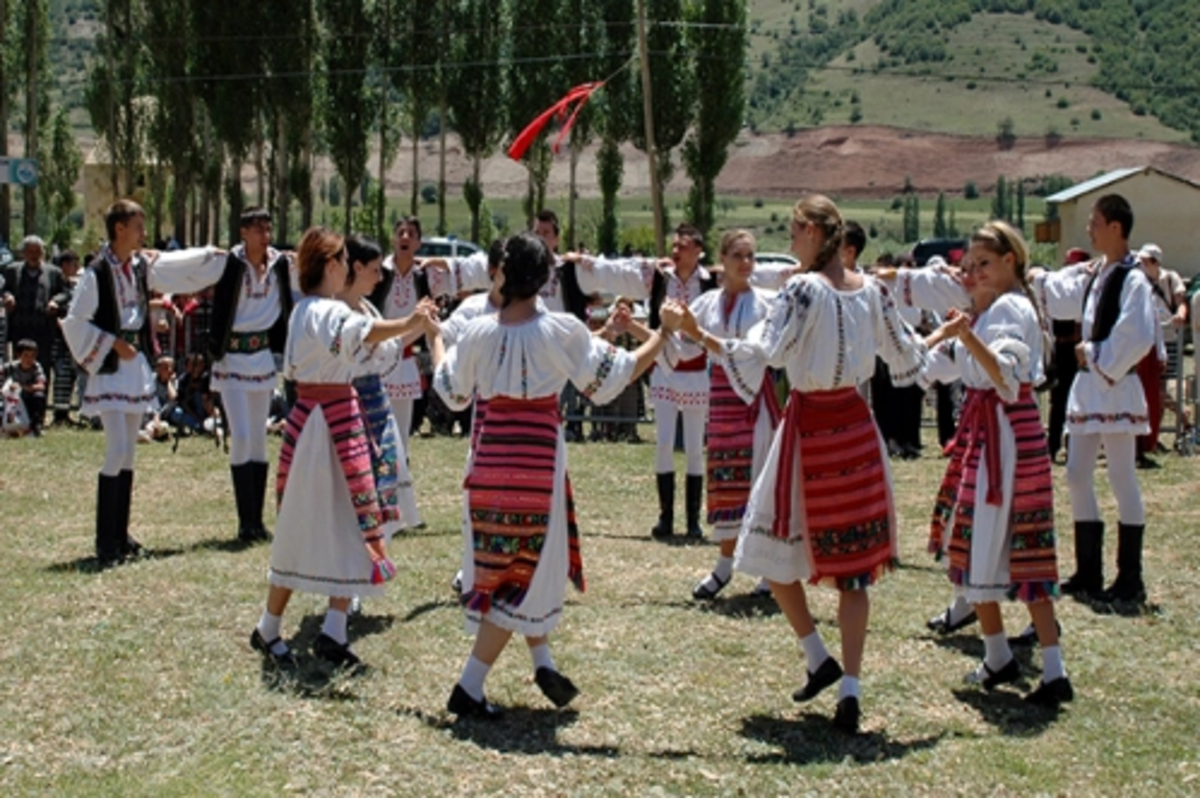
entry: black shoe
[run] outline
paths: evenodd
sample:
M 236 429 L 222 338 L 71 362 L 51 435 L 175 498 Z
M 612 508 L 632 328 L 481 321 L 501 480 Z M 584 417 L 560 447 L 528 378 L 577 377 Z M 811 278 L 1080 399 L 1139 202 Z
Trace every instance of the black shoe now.
M 710 588 L 707 584 L 707 579 L 701 581 L 694 587 L 692 595 L 694 599 L 701 600 L 709 600 L 713 599 L 720 593 L 730 580 L 729 579 L 721 580 L 717 574 L 714 572 L 710 575 L 717 584 L 716 588 Z
M 660 515 L 658 522 L 652 527 L 651 532 L 652 537 L 659 539 L 664 539 L 671 538 L 674 534 L 673 525 L 670 519 Z
M 237 536 L 239 541 L 248 544 L 252 544 L 270 540 L 270 533 L 263 527 L 244 526 L 239 528 Z
M 135 539 L 128 535 L 122 547 L 122 556 L 125 558 L 139 558 L 145 554 L 145 548 Z
M 313 644 L 312 650 L 315 656 L 322 659 L 338 668 L 345 668 L 351 670 L 357 670 L 363 667 L 363 663 L 350 649 L 348 643 L 344 644 L 339 643 L 327 634 L 322 633 L 316 639 Z
M 1042 681 L 1037 688 L 1026 695 L 1023 700 L 1028 704 L 1047 707 L 1057 707 L 1061 704 L 1071 702 L 1074 697 L 1073 689 L 1068 678 L 1064 676 L 1048 682 Z
M 815 672 L 808 672 L 807 684 L 801 689 L 796 690 L 792 695 L 794 702 L 805 702 L 814 698 L 826 688 L 835 683 L 842 677 L 843 671 L 840 664 L 830 655 Z
M 1098 600 L 1107 603 L 1122 602 L 1145 603 L 1147 596 L 1144 584 L 1140 580 L 1135 581 L 1128 579 L 1124 580 L 1119 576 L 1111 586 L 1097 595 Z
M 859 731 L 860 709 L 858 697 L 846 696 L 838 701 L 833 721 L 833 726 L 840 731 L 849 735 L 856 735 Z
M 1161 464 L 1144 454 L 1139 454 L 1136 459 L 1136 467 L 1139 469 L 1146 470 L 1161 469 Z
M 273 664 L 282 669 L 291 669 L 297 667 L 297 662 L 293 653 L 289 649 L 280 654 L 274 653 L 272 649 L 276 643 L 280 642 L 280 637 L 270 641 L 265 641 L 259 630 L 255 628 L 250 638 L 250 644 L 253 650 L 257 651 Z
M 978 671 L 973 671 L 964 677 L 964 681 L 971 684 L 980 684 L 985 690 L 990 691 L 1001 685 L 1014 682 L 1020 679 L 1021 675 L 1020 667 L 1014 656 L 1004 666 L 994 671 L 984 662 L 982 666 L 984 673 L 981 677 Z
M 704 499 L 703 484 L 703 475 L 687 474 L 685 484 L 685 501 L 687 530 L 686 534 L 689 539 L 700 540 L 704 538 L 704 532 L 700 523 L 700 509 Z
M 651 529 L 651 534 L 654 538 L 663 539 L 672 537 L 674 533 L 673 522 L 675 487 L 675 472 L 656 473 L 656 486 L 660 509 L 658 523 Z
M 927 628 L 935 632 L 940 635 L 948 635 L 961 629 L 977 621 L 977 617 L 976 612 L 972 609 L 967 615 L 952 624 L 949 620 L 951 617 L 951 608 L 948 607 L 943 613 L 930 619 L 926 624 Z
M 544 695 L 558 708 L 566 707 L 580 692 L 571 680 L 555 670 L 548 667 L 538 667 L 535 673 L 535 682 Z
M 472 717 L 490 720 L 496 720 L 503 716 L 505 710 L 487 702 L 486 697 L 480 700 L 473 699 L 463 688 L 457 682 L 447 703 L 447 711 L 460 717 Z

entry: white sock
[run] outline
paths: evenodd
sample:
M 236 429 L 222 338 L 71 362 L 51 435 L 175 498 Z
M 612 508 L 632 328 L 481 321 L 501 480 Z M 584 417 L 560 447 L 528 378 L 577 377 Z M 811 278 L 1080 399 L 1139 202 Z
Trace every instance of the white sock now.
M 1051 682 L 1059 678 L 1066 677 L 1067 675 L 1063 661 L 1061 649 L 1059 645 L 1055 645 L 1043 648 L 1042 652 L 1043 660 L 1043 672 L 1042 681 L 1046 683 Z
M 459 680 L 459 684 L 469 696 L 478 701 L 484 700 L 484 693 L 483 686 L 491 667 L 471 655 L 467 660 Z
M 271 647 L 271 654 L 280 655 L 288 651 L 288 647 L 280 638 L 282 616 L 271 614 L 265 610 L 256 627 L 265 642 L 276 641 Z
M 728 582 L 732 575 L 733 571 L 733 557 L 718 556 L 716 565 L 712 572 L 719 578 L 721 582 Z
M 847 675 L 843 675 L 840 683 L 839 694 L 839 700 L 846 697 L 860 698 L 861 696 L 858 676 L 854 677 Z
M 1004 667 L 1013 658 L 1005 633 L 1002 631 L 993 635 L 984 635 L 983 639 L 985 647 L 985 664 L 994 672 Z
M 551 670 L 557 670 L 547 642 L 529 648 L 533 663 L 534 670 L 545 667 Z
M 326 613 L 322 627 L 322 633 L 333 639 L 337 643 L 344 645 L 347 643 L 347 615 L 345 612 L 329 607 Z
M 807 662 L 807 669 L 810 673 L 814 672 L 829 658 L 829 654 L 820 636 L 819 631 L 814 631 L 799 641 L 804 651 Z
M 948 622 L 951 624 L 956 624 L 969 615 L 973 610 L 973 606 L 966 600 L 965 596 L 959 595 L 954 600 L 949 609 Z

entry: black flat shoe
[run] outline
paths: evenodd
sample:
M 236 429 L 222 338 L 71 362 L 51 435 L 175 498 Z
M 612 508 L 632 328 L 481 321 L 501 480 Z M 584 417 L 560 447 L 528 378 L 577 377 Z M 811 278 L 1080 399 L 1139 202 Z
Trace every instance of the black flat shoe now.
M 853 696 L 847 696 L 839 700 L 833 720 L 833 726 L 840 731 L 849 735 L 856 735 L 859 731 L 860 709 L 858 698 Z
M 447 703 L 447 711 L 460 717 L 472 717 L 490 720 L 494 720 L 503 716 L 505 710 L 487 702 L 486 697 L 480 700 L 473 699 L 463 688 L 457 682 Z
M 298 665 L 294 655 L 290 649 L 278 654 L 274 653 L 273 648 L 275 644 L 280 642 L 280 637 L 270 641 L 264 639 L 259 630 L 255 628 L 250 638 L 251 648 L 260 653 L 269 661 L 277 667 L 283 669 L 293 669 Z
M 348 642 L 344 644 L 339 643 L 327 634 L 321 633 L 314 642 L 312 649 L 314 655 L 338 668 L 344 668 L 355 670 L 363 667 L 362 661 L 350 650 Z
M 571 680 L 560 673 L 548 667 L 539 667 L 535 673 L 535 682 L 542 692 L 556 707 L 561 708 L 567 706 L 580 692 Z
M 976 612 L 972 609 L 969 613 L 956 622 L 952 623 L 949 620 L 952 614 L 951 608 L 947 608 L 944 612 L 926 622 L 926 627 L 940 635 L 948 635 L 960 630 L 976 622 L 977 618 Z
M 710 576 L 717 584 L 716 588 L 711 588 L 707 583 L 707 579 L 700 582 L 694 587 L 692 595 L 694 599 L 701 600 L 712 600 L 723 590 L 730 580 L 729 579 L 721 580 L 714 571 Z
M 814 698 L 826 688 L 835 683 L 842 677 L 843 671 L 840 664 L 830 655 L 815 672 L 808 672 L 808 680 L 804 687 L 795 691 L 792 696 L 795 702 L 805 702 Z
M 1037 642 L 1037 632 L 1031 623 L 1030 625 L 1018 635 L 1008 638 L 1008 642 L 1010 646 L 1034 646 Z M 1057 635 L 1061 638 L 1062 634 L 1062 627 L 1060 622 L 1056 620 Z
M 1025 702 L 1032 705 L 1047 707 L 1057 707 L 1061 704 L 1070 702 L 1074 699 L 1073 689 L 1067 677 L 1063 676 L 1048 682 L 1042 681 L 1037 688 L 1029 693 L 1024 698 Z
M 985 690 L 990 691 L 1001 685 L 1014 682 L 1020 679 L 1021 675 L 1020 667 L 1014 656 L 1003 666 L 999 669 L 994 671 L 984 662 L 982 666 L 984 673 L 981 677 L 978 671 L 972 671 L 963 678 L 965 682 L 971 684 L 980 684 Z

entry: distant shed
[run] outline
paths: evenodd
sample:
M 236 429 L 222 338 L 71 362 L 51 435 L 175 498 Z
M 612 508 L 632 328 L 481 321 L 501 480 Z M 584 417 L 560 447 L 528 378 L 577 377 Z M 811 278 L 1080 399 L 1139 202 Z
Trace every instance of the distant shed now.
M 1164 266 L 1180 272 L 1186 280 L 1200 272 L 1200 184 L 1153 167 L 1136 167 L 1112 171 L 1047 197 L 1046 203 L 1057 211 L 1056 223 L 1044 224 L 1039 232 L 1039 240 L 1057 242 L 1060 264 L 1070 248 L 1092 249 L 1087 232 L 1088 219 L 1095 200 L 1108 193 L 1122 194 L 1130 203 L 1135 217 L 1130 244 L 1134 250 L 1151 241 L 1162 247 Z

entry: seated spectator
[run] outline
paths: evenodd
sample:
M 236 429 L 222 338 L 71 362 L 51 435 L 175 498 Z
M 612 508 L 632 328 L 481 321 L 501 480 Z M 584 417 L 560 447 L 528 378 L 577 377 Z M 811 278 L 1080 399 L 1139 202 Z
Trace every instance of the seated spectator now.
M 152 402 L 152 409 L 145 414 L 139 436 L 139 442 L 164 441 L 170 437 L 171 430 L 167 420 L 177 403 L 177 391 L 174 370 L 174 359 L 166 354 L 157 359 L 155 366 L 154 398 Z
M 177 401 L 170 414 L 168 420 L 172 426 L 183 428 L 199 433 L 219 435 L 218 411 L 210 385 L 210 377 L 206 355 L 200 353 L 193 353 L 187 357 L 185 374 L 179 379 L 177 389 Z
M 15 344 L 14 354 L 17 359 L 5 368 L 4 377 L 11 380 L 20 387 L 21 396 L 30 425 L 30 433 L 36 437 L 40 437 L 46 408 L 46 396 L 47 382 L 45 372 L 38 361 L 39 345 L 31 339 L 21 339 Z
M 277 388 L 273 390 L 267 422 L 267 430 L 269 434 L 277 434 L 282 435 L 286 425 L 290 409 L 285 393 Z

